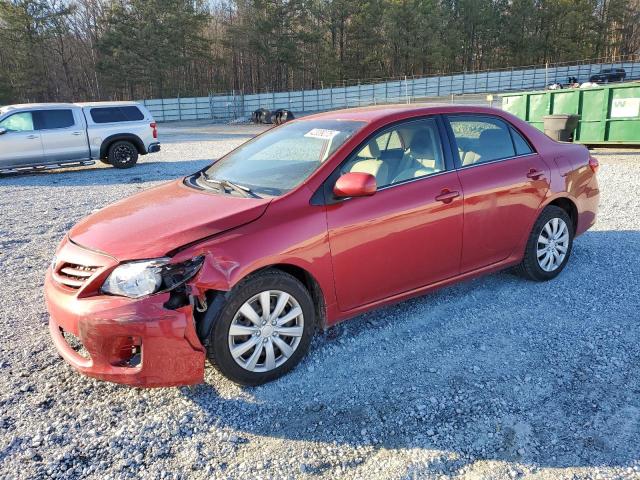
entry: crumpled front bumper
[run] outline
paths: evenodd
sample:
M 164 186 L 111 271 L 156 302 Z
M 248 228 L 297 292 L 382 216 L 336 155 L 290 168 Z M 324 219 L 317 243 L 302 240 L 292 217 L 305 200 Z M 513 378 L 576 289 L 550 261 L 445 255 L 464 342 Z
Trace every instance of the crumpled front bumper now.
M 81 373 L 98 379 L 140 387 L 160 387 L 195 384 L 203 382 L 205 351 L 196 334 L 191 305 L 172 310 L 162 306 L 170 298 L 168 293 L 156 295 L 137 300 L 121 297 L 101 295 L 78 297 L 77 292 L 67 288 L 54 280 L 50 268 L 45 278 L 45 298 L 50 317 L 49 328 L 55 347 L 66 362 Z M 82 355 L 66 341 L 63 331 L 73 334 L 81 343 L 88 354 Z M 139 356 L 132 362 L 133 351 Z

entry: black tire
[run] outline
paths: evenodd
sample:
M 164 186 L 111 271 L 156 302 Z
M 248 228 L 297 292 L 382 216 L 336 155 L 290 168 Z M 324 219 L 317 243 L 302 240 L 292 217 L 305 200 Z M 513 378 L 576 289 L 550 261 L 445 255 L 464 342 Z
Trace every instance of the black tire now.
M 308 351 L 315 328 L 315 310 L 312 298 L 305 286 L 297 279 L 291 275 L 278 270 L 267 270 L 251 276 L 241 282 L 226 295 L 226 301 L 215 320 L 209 339 L 207 354 L 210 363 L 225 376 L 236 383 L 248 386 L 255 386 L 269 382 L 282 376 L 294 368 Z M 266 290 L 279 290 L 292 296 L 298 303 L 302 311 L 304 320 L 303 329 L 299 344 L 289 358 L 282 364 L 274 369 L 263 372 L 254 372 L 246 369 L 237 363 L 231 353 L 229 341 L 229 331 L 236 314 L 246 301 Z
M 108 152 L 107 163 L 112 165 L 113 167 L 121 169 L 131 168 L 137 163 L 139 155 L 138 151 L 135 145 L 128 141 L 117 141 L 110 146 Z
M 574 231 L 574 226 L 572 220 L 565 210 L 556 206 L 547 206 L 540 214 L 533 227 L 527 242 L 523 259 L 521 263 L 513 269 L 515 273 L 525 278 L 536 281 L 548 281 L 558 276 L 565 267 L 570 257 L 573 245 Z M 568 232 L 568 243 L 566 253 L 564 258 L 556 268 L 550 271 L 543 269 L 538 260 L 538 240 L 545 225 L 555 218 L 561 219 L 566 224 Z

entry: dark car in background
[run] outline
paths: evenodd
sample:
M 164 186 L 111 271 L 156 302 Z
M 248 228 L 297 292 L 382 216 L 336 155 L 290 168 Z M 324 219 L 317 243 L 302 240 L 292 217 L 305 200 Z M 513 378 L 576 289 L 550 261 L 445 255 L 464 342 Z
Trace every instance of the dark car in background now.
M 622 81 L 626 78 L 626 71 L 622 68 L 612 68 L 608 69 L 603 69 L 600 73 L 593 75 L 589 78 L 590 82 L 603 83 L 615 82 Z

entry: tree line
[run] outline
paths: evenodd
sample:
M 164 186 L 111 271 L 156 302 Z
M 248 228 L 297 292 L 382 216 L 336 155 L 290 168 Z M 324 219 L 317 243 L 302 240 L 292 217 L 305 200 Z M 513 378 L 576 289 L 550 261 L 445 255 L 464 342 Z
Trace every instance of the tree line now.
M 466 71 L 628 55 L 640 52 L 640 0 L 169 0 L 0 0 L 0 104 L 21 101 L 65 101 L 183 97 L 234 90 L 246 93 L 322 87 L 346 81 Z

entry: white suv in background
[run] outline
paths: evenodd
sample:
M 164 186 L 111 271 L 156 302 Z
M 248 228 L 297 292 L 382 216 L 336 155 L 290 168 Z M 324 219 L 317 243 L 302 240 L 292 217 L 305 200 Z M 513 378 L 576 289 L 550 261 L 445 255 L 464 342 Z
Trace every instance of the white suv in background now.
M 97 102 L 72 104 L 29 104 L 0 107 L 0 173 L 12 173 L 17 171 L 91 164 L 97 159 L 118 168 L 129 168 L 135 165 L 139 156 L 160 151 L 160 145 L 156 123 L 150 113 L 143 105 L 133 102 Z

